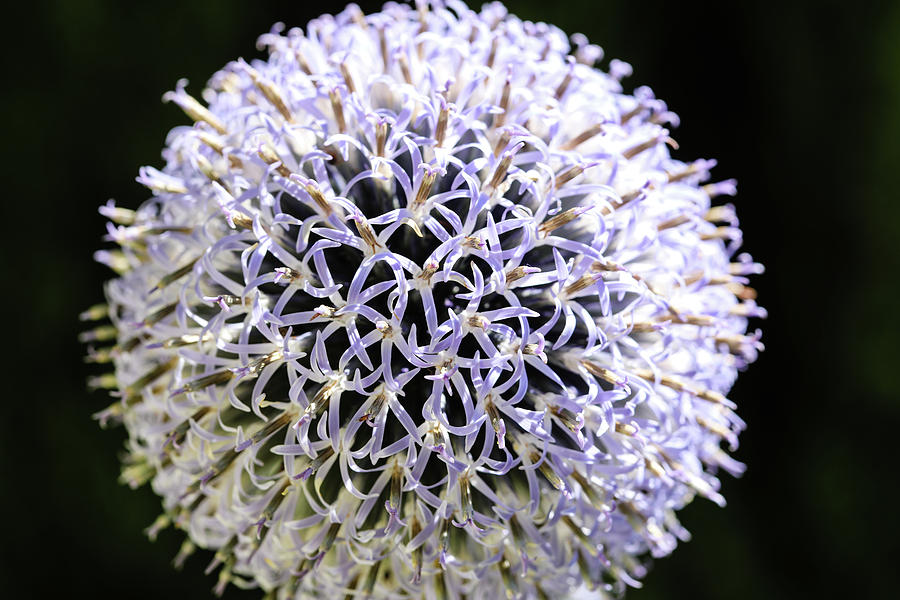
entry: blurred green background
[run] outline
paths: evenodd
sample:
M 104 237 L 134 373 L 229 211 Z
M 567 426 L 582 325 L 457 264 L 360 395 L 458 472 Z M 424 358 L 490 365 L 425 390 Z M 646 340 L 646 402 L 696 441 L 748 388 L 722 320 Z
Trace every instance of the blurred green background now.
M 699 499 L 681 514 L 694 539 L 654 565 L 643 589 L 629 592 L 631 600 L 748 598 L 896 598 L 898 539 L 897 435 L 900 382 L 897 294 L 900 264 L 900 4 L 894 2 L 787 1 L 742 3 L 603 0 L 509 0 L 508 7 L 524 19 L 550 21 L 570 33 L 581 31 L 613 57 L 630 62 L 635 70 L 626 87 L 647 84 L 681 116 L 678 159 L 718 158 L 715 177 L 739 179 L 738 211 L 745 234 L 745 248 L 769 269 L 754 282 L 771 317 L 761 325 L 767 350 L 731 393 L 749 425 L 736 456 L 750 466 L 740 480 L 723 476 L 726 510 Z M 153 544 L 140 533 L 159 513 L 159 503 L 148 488 L 135 492 L 116 484 L 123 430 L 101 431 L 90 415 L 110 402 L 104 395 L 85 392 L 84 381 L 94 370 L 82 363 L 77 312 L 102 299 L 101 284 L 110 274 L 90 259 L 105 229 L 95 207 L 110 197 L 133 208 L 147 196 L 134 180 L 139 165 L 159 165 L 166 132 L 186 118 L 159 98 L 184 76 L 195 91 L 229 59 L 256 57 L 255 38 L 277 20 L 301 27 L 309 18 L 342 8 L 333 2 L 74 0 L 37 2 L 5 23 L 0 109 L 3 145 L 4 298 L 12 332 L 5 381 L 11 383 L 0 418 L 1 594 L 8 598 L 53 597 L 77 593 L 96 598 L 208 598 L 215 580 L 201 573 L 210 556 L 198 553 L 179 574 L 169 564 L 182 540 L 168 530 Z M 227 598 L 258 597 L 231 589 Z M 360 3 L 368 13 L 379 4 Z

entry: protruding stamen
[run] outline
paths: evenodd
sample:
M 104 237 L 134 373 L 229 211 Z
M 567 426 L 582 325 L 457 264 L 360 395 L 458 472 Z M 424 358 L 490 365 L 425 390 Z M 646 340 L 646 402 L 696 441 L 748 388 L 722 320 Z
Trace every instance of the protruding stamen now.
M 480 237 L 476 236 L 466 236 L 462 241 L 460 245 L 464 248 L 475 250 L 485 250 L 486 244 Z
M 383 157 L 385 156 L 385 148 L 388 132 L 388 123 L 384 120 L 380 120 L 375 124 L 376 142 L 376 156 Z
M 710 233 L 704 233 L 700 235 L 700 239 L 706 241 L 710 240 L 723 239 L 727 240 L 738 239 L 740 236 L 740 230 L 734 227 L 726 226 L 720 226 Z
M 503 128 L 493 148 L 493 153 L 494 157 L 499 157 L 501 153 L 505 150 L 510 141 L 512 137 L 512 131 L 508 128 Z
M 597 545 L 588 538 L 583 529 L 579 526 L 568 516 L 563 516 L 562 520 L 582 543 L 585 550 L 593 556 L 597 556 Z
M 165 287 L 191 272 L 195 264 L 199 259 L 199 257 L 190 261 L 185 265 L 163 277 L 150 291 L 151 292 L 164 289 Z
M 300 68 L 304 73 L 308 76 L 312 75 L 312 71 L 305 57 L 298 48 L 295 52 L 295 57 Z
M 589 372 L 593 375 L 615 386 L 623 386 L 627 384 L 627 379 L 621 377 L 613 371 L 594 362 L 589 360 L 582 360 L 581 365 Z
M 115 206 L 111 199 L 106 205 L 102 206 L 98 209 L 98 212 L 114 223 L 127 226 L 131 225 L 135 222 L 136 216 L 136 212 L 131 210 Z
M 348 67 L 345 62 L 341 62 L 339 66 L 340 71 L 343 79 L 350 95 L 356 93 L 356 88 L 353 81 L 351 74 Z
M 154 381 L 158 379 L 173 369 L 178 363 L 178 358 L 174 357 L 169 360 L 159 364 L 126 387 L 123 391 L 126 396 L 128 396 L 140 393 L 142 389 Z
M 474 524 L 474 506 L 473 508 L 468 471 L 458 478 L 460 493 L 460 508 L 463 519 L 461 524 Z
M 552 231 L 561 227 L 578 218 L 593 209 L 593 206 L 580 206 L 569 209 L 550 218 L 539 225 L 538 230 L 539 235 L 546 236 Z
M 628 436 L 633 436 L 637 434 L 639 430 L 634 425 L 618 421 L 617 421 L 614 428 L 617 433 Z
M 757 339 L 751 336 L 734 334 L 715 336 L 714 340 L 717 344 L 726 346 L 731 354 L 738 355 L 744 355 L 748 350 L 761 345 Z
M 169 338 L 164 341 L 157 344 L 152 344 L 145 346 L 148 348 L 157 348 L 170 349 L 188 346 L 200 343 L 202 341 L 210 341 L 215 338 L 208 331 L 201 339 L 201 335 L 193 334 L 187 334 L 175 337 Z
M 508 112 L 508 108 L 511 90 L 511 77 L 509 74 L 505 80 L 501 93 L 501 97 L 499 103 L 499 108 L 503 111 L 496 115 L 494 121 L 494 127 L 498 128 L 503 126 L 506 120 Z
M 715 165 L 715 161 L 697 160 L 680 171 L 669 173 L 667 178 L 669 183 L 673 183 L 681 181 L 691 176 L 703 173 L 710 169 Z
M 663 230 L 674 228 L 691 221 L 690 217 L 686 215 L 679 215 L 658 224 L 657 229 L 659 231 L 665 231 Z
M 630 148 L 622 152 L 622 156 L 630 160 L 642 152 L 656 146 L 666 138 L 664 138 L 657 136 Z
M 486 65 L 488 69 L 492 69 L 495 60 L 497 49 L 498 51 L 500 40 L 500 35 L 495 35 L 492 40 L 491 45 L 488 56 L 486 61 Z
M 280 163 L 276 169 L 281 176 L 286 177 L 290 177 L 292 173 L 284 164 L 282 160 L 271 146 L 267 144 L 262 144 L 256 154 L 265 162 L 270 165 L 276 163 Z
M 767 312 L 762 308 L 752 303 L 740 303 L 729 308 L 729 314 L 747 318 L 753 317 L 764 318 L 767 316 Z M 747 296 L 753 296 L 744 299 L 755 299 L 756 295 L 756 291 L 752 288 L 740 285 Z M 744 298 L 734 290 L 729 288 L 736 296 Z
M 196 545 L 188 538 L 181 545 L 173 561 L 173 565 L 176 570 L 181 570 L 187 558 L 196 551 Z
M 291 180 L 301 184 L 305 190 L 323 213 L 323 214 L 328 215 L 332 214 L 333 209 L 316 181 L 304 178 L 295 174 L 291 176 Z
M 621 196 L 619 200 L 612 203 L 612 209 L 619 209 L 643 197 L 649 185 L 646 185 L 641 188 L 628 192 Z M 611 209 L 605 206 L 602 212 L 605 215 L 610 213 Z
M 220 134 L 225 134 L 227 131 L 223 122 L 199 102 L 180 88 L 177 92 L 167 92 L 163 97 L 163 102 L 173 101 L 184 111 L 187 116 L 196 122 L 204 122 L 210 125 Z
M 165 306 L 153 312 L 138 323 L 139 326 L 144 327 L 149 327 L 159 322 L 174 312 L 178 305 L 177 302 Z
M 583 173 L 587 167 L 587 165 L 577 164 L 556 175 L 554 186 L 557 190 L 567 183 Z
M 258 431 L 251 437 L 246 440 L 235 448 L 236 451 L 241 452 L 254 444 L 258 444 L 273 434 L 287 426 L 291 421 L 294 415 L 293 411 L 287 409 L 276 418 L 269 421 Z
M 384 72 L 388 73 L 390 69 L 390 55 L 387 41 L 385 33 L 385 26 L 378 26 L 377 30 L 378 30 L 379 45 L 383 62 Z
M 312 461 L 311 461 L 306 469 L 293 477 L 294 480 L 306 480 L 313 474 L 328 460 L 334 455 L 334 449 L 329 445 L 322 449 Z
M 471 328 L 481 329 L 486 330 L 490 325 L 490 321 L 481 315 L 477 314 L 469 316 L 465 321 L 466 325 Z
M 511 574 L 510 567 L 510 561 L 503 557 L 498 565 L 498 569 L 500 573 L 502 582 L 507 600 L 512 600 L 515 598 L 519 597 L 519 590 L 518 579 Z
M 735 196 L 737 192 L 737 185 L 735 179 L 730 179 L 719 182 L 705 185 L 700 189 L 712 199 L 722 195 Z
M 647 105 L 639 101 L 636 106 L 629 111 L 623 114 L 620 119 L 620 124 L 624 125 L 633 118 L 648 108 Z
M 118 388 L 118 380 L 114 373 L 105 373 L 101 375 L 92 377 L 87 380 L 88 387 L 95 390 L 100 389 L 112 390 Z
M 346 133 L 346 124 L 344 114 L 342 101 L 339 90 L 336 88 L 329 91 L 329 96 L 336 124 L 337 124 L 339 133 Z
M 310 320 L 313 320 L 317 318 L 334 319 L 337 309 L 333 307 L 326 305 L 320 305 L 315 308 L 314 313 Z
M 604 124 L 599 123 L 592 126 L 566 142 L 560 146 L 560 149 L 566 151 L 571 151 L 583 143 L 604 132 Z
M 539 470 L 553 487 L 568 496 L 570 493 L 564 481 L 551 465 L 547 456 L 544 456 L 542 461 L 540 453 L 533 451 L 530 457 L 532 463 L 536 463 L 540 460 Z
M 201 377 L 192 381 L 185 383 L 182 387 L 172 391 L 169 397 L 175 397 L 185 393 L 194 392 L 204 389 L 211 386 L 226 383 L 234 377 L 234 373 L 232 371 L 225 369 Z
M 405 54 L 401 52 L 396 55 L 397 60 L 400 67 L 401 73 L 404 79 L 407 84 L 412 85 L 413 83 L 410 71 L 408 62 Z
M 293 122 L 294 118 L 281 92 L 275 84 L 267 79 L 260 76 L 258 72 L 254 69 L 250 68 L 249 70 L 251 78 L 256 86 L 260 91 L 269 103 L 273 105 L 276 109 L 288 123 Z
M 724 439 L 728 439 L 734 437 L 734 433 L 729 429 L 721 424 L 704 418 L 698 415 L 695 419 L 698 424 L 702 427 Z
M 197 133 L 197 138 L 203 143 L 220 155 L 223 155 L 225 146 L 221 139 L 205 131 L 201 131 Z
M 409 209 L 414 210 L 423 205 L 428 198 L 432 187 L 438 174 L 438 170 L 426 166 L 423 177 L 412 204 Z
M 603 276 L 599 273 L 590 273 L 583 276 L 563 288 L 562 291 L 563 295 L 567 296 L 571 296 L 587 289 L 595 285 Z
M 559 419 L 562 424 L 574 434 L 581 437 L 581 430 L 584 425 L 584 420 L 582 415 L 574 413 L 568 409 L 555 405 L 549 407 L 551 413 Z
M 432 276 L 439 270 L 440 266 L 436 261 L 430 260 L 423 266 L 421 273 L 416 277 L 421 279 L 427 283 L 429 283 Z
M 502 157 L 498 162 L 495 168 L 493 175 L 488 184 L 488 188 L 496 190 L 506 177 L 508 170 L 516 153 L 525 145 L 522 141 L 513 148 L 503 153 Z
M 365 414 L 360 419 L 360 421 L 368 421 L 370 424 L 374 422 L 383 409 L 387 401 L 387 395 L 383 390 L 372 398 L 371 403 Z
M 721 394 L 712 390 L 701 388 L 695 388 L 672 376 L 668 375 L 662 375 L 657 379 L 652 371 L 645 369 L 638 369 L 633 371 L 637 376 L 650 382 L 656 382 L 660 385 L 664 386 L 679 392 L 685 392 L 704 400 L 718 404 L 728 404 L 727 399 Z
M 203 297 L 204 301 L 216 304 L 224 311 L 230 311 L 231 307 L 240 305 L 244 306 L 248 306 L 250 302 L 250 299 L 245 299 L 238 296 L 227 294 L 209 297 Z
M 331 397 L 341 389 L 341 379 L 335 378 L 321 386 L 305 410 L 301 418 L 301 422 L 306 422 L 311 420 L 323 412 Z
M 496 435 L 498 446 L 501 450 L 505 448 L 505 443 L 506 429 L 505 424 L 496 406 L 492 401 L 488 400 L 485 404 L 485 410 L 489 418 Z
M 109 313 L 109 306 L 105 304 L 96 304 L 79 314 L 80 321 L 96 321 L 107 317 Z
M 259 356 L 248 362 L 247 365 L 230 369 L 237 377 L 256 377 L 267 366 L 284 358 L 284 354 L 282 350 L 276 350 L 265 355 Z
M 449 106 L 442 95 L 440 98 L 441 107 L 435 129 L 434 138 L 436 147 L 441 147 L 443 144 L 449 117 Z
M 424 544 L 420 544 L 416 548 L 412 550 L 413 575 L 412 580 L 412 584 L 419 584 L 421 580 L 421 575 L 423 563 Z M 421 525 L 414 513 L 409 526 L 409 541 L 411 542 L 421 531 Z
M 726 222 L 732 224 L 736 223 L 734 208 L 729 205 L 712 206 L 704 216 L 704 220 L 711 222 Z
M 108 341 L 116 339 L 119 330 L 113 325 L 103 325 L 87 331 L 80 333 L 78 337 L 79 341 L 83 343 L 99 341 Z
M 450 548 L 450 533 L 451 519 L 444 519 L 441 528 L 440 536 L 439 537 L 440 541 L 439 560 L 442 567 L 446 565 L 446 557 L 448 556 Z
M 390 490 L 387 503 L 387 510 L 393 517 L 397 517 L 401 506 L 403 479 L 403 469 L 397 464 L 395 464 L 392 471 L 390 485 Z
M 534 273 L 540 272 L 540 268 L 527 266 L 518 266 L 506 272 L 505 275 L 507 286 L 522 278 Z
M 113 347 L 101 348 L 88 347 L 87 354 L 84 359 L 85 363 L 104 364 L 111 362 L 114 358 Z
M 315 564 L 317 565 L 322 561 L 324 557 L 331 549 L 337 537 L 338 532 L 343 522 L 331 523 L 321 543 L 319 552 L 315 558 Z
M 574 74 L 574 59 L 570 59 L 570 66 L 566 74 L 561 82 L 557 88 L 554 95 L 557 100 L 559 100 L 562 98 L 571 82 Z
M 383 246 L 378 240 L 373 229 L 363 215 L 359 214 L 355 214 L 350 216 L 354 221 L 361 238 L 370 248 L 372 252 L 376 252 L 379 247 Z
M 226 214 L 226 220 L 229 226 L 233 229 L 253 230 L 253 220 L 250 216 L 238 211 L 228 211 Z

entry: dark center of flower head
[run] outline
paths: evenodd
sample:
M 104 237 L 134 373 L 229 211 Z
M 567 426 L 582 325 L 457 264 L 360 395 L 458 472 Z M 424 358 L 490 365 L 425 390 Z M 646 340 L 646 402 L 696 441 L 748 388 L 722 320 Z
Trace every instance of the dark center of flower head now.
M 110 236 L 121 248 L 98 255 L 121 275 L 107 286 L 111 324 L 85 334 L 88 340 L 116 339 L 115 347 L 91 350 L 93 361 L 115 361 L 116 373 L 96 380 L 122 396 L 100 418 L 125 421 L 132 455 L 122 477 L 135 486 L 152 478 L 167 511 L 151 531 L 172 520 L 190 533 L 181 561 L 194 545 L 215 550 L 221 585 L 247 578 L 282 595 L 352 593 L 359 597 L 420 597 L 427 588 L 452 597 L 481 597 L 479 589 L 529 597 L 551 596 L 581 583 L 618 590 L 643 572 L 635 555 L 668 553 L 683 532 L 673 514 L 696 493 L 722 503 L 712 468 L 742 469 L 719 448 L 722 438 L 734 447 L 742 423 L 723 394 L 759 349 L 758 337 L 745 335 L 747 317 L 762 316 L 744 276 L 759 270 L 745 255 L 730 263 L 741 237 L 731 207 L 712 207 L 709 199 L 732 190 L 730 182 L 700 186 L 713 162 L 685 164 L 669 158 L 666 124 L 676 118 L 644 87 L 627 96 L 618 84 L 628 67 L 613 60 L 608 75 L 592 68 L 600 49 L 545 25 L 521 22 L 493 4 L 478 15 L 453 2 L 417 9 L 394 5 L 366 18 L 354 7 L 283 35 L 279 27 L 260 39 L 269 60 L 231 63 L 211 80 L 204 107 L 180 86 L 168 96 L 196 122 L 171 133 L 163 172 L 145 167 L 139 179 L 155 196 L 135 213 L 107 205 Z

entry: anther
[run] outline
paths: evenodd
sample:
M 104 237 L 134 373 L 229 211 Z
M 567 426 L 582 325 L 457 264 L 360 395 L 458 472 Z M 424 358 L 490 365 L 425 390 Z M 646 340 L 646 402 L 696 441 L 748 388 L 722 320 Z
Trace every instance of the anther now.
M 518 266 L 506 272 L 505 277 L 507 286 L 522 278 L 534 273 L 540 272 L 540 268 L 527 266 Z
M 567 296 L 571 296 L 589 288 L 596 284 L 602 277 L 600 273 L 593 273 L 584 275 L 572 283 L 564 287 L 562 290 L 563 295 Z
M 670 141 L 674 144 L 674 140 L 666 136 L 666 133 L 664 129 L 663 133 L 644 142 L 631 147 L 622 152 L 622 156 L 627 159 L 631 159 L 643 152 L 658 145 L 659 143 L 664 142 L 669 143 Z
M 430 192 L 438 173 L 437 169 L 431 168 L 426 165 L 423 177 L 412 204 L 409 209 L 414 210 L 423 205 L 429 196 Z
M 280 163 L 276 169 L 281 176 L 288 177 L 293 173 L 284 164 L 282 160 L 274 149 L 267 144 L 262 144 L 256 154 L 266 163 L 270 165 L 276 163 Z
M 621 377 L 611 370 L 589 360 L 582 360 L 581 365 L 591 374 L 603 380 L 616 386 L 623 386 L 627 384 L 627 379 Z
M 222 121 L 190 95 L 182 90 L 178 93 L 172 92 L 167 92 L 163 97 L 163 102 L 173 101 L 184 111 L 187 116 L 196 122 L 204 122 L 208 124 L 220 134 L 225 134 L 227 131 Z
M 509 168 L 516 153 L 524 146 L 524 142 L 519 142 L 518 144 L 508 151 L 504 152 L 495 169 L 493 175 L 488 184 L 489 189 L 497 189 L 506 177 Z
M 294 118 L 280 90 L 276 87 L 274 83 L 264 78 L 260 77 L 257 70 L 250 68 L 250 76 L 254 83 L 269 103 L 273 105 L 276 109 L 288 123 L 292 123 Z
M 501 112 L 495 116 L 494 127 L 498 128 L 503 126 L 506 120 L 510 96 L 511 90 L 511 74 L 508 74 L 506 78 L 501 93 L 499 105 Z
M 704 400 L 718 404 L 728 404 L 727 399 L 721 394 L 712 390 L 701 388 L 695 388 L 676 378 L 669 375 L 662 375 L 657 379 L 652 371 L 645 369 L 638 369 L 634 371 L 635 375 L 650 382 L 656 382 L 660 385 L 670 388 L 677 392 L 685 392 Z
M 441 147 L 443 144 L 449 117 L 449 107 L 444 97 L 440 95 L 440 101 L 441 107 L 435 129 L 434 138 L 436 147 Z
M 662 231 L 680 226 L 681 225 L 690 222 L 690 217 L 686 215 L 680 215 L 662 222 L 657 226 L 657 230 L 661 232 Z
M 388 123 L 384 120 L 380 120 L 375 124 L 376 144 L 376 156 L 383 157 L 385 156 L 385 148 L 388 132 Z
M 150 291 L 151 292 L 163 289 L 170 284 L 191 272 L 195 264 L 199 259 L 199 257 L 190 261 L 185 265 L 163 277 Z
M 357 92 L 351 75 L 348 67 L 345 62 L 341 62 L 339 68 L 348 91 L 351 95 Z
M 539 225 L 538 230 L 539 235 L 546 236 L 552 231 L 561 227 L 578 218 L 589 211 L 593 209 L 592 205 L 571 208 L 550 218 Z
M 80 333 L 78 337 L 79 341 L 83 343 L 98 341 L 107 341 L 116 339 L 118 330 L 114 325 L 105 325 Z
M 339 90 L 336 88 L 329 91 L 329 96 L 335 120 L 337 124 L 340 133 L 346 133 L 346 124 L 344 116 L 342 101 Z
M 96 321 L 104 318 L 108 316 L 109 307 L 105 304 L 96 304 L 79 314 L 80 321 Z
M 572 80 L 574 73 L 574 58 L 570 57 L 569 62 L 570 66 L 566 74 L 561 82 L 557 88 L 555 92 L 555 99 L 560 100 L 565 93 Z
M 589 128 L 566 142 L 560 146 L 560 149 L 566 151 L 571 151 L 583 143 L 604 132 L 604 125 L 599 123 Z
M 577 164 L 573 166 L 555 176 L 555 181 L 554 186 L 557 190 L 570 181 L 582 174 L 589 165 Z

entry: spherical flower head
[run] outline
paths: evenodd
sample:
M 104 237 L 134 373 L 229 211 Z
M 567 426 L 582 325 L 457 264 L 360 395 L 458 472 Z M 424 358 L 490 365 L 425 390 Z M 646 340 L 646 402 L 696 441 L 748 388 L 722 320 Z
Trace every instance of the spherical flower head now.
M 96 256 L 119 273 L 106 287 L 108 304 L 84 315 L 111 321 L 83 335 L 86 341 L 115 343 L 91 348 L 90 360 L 114 363 L 114 372 L 93 381 L 118 397 L 99 419 L 123 422 L 130 436 L 123 480 L 134 486 L 150 481 L 165 510 L 148 533 L 172 523 L 188 534 L 178 564 L 196 547 L 214 551 L 219 592 L 227 585 L 257 586 L 279 598 L 563 598 L 579 587 L 617 594 L 644 575 L 644 555 L 666 556 L 685 535 L 674 514 L 697 494 L 724 505 L 715 471 L 742 471 L 721 445 L 734 449 L 743 424 L 726 396 L 737 374 L 760 350 L 759 334 L 746 335 L 748 318 L 764 316 L 745 277 L 761 269 L 745 255 L 735 256 L 742 237 L 731 205 L 713 205 L 713 197 L 734 192 L 733 181 L 704 185 L 714 161 L 680 162 L 669 155 L 676 116 L 645 87 L 624 94 L 620 81 L 631 69 L 619 60 L 598 71 L 601 49 L 544 23 L 522 22 L 495 2 L 474 13 L 458 1 L 392 4 L 367 17 L 355 6 L 286 32 L 280 24 L 258 40 L 268 59 L 232 62 L 214 76 L 198 101 L 181 81 L 167 96 L 195 122 L 169 132 L 162 171 L 145 166 L 138 178 L 154 195 L 135 212 L 107 204 L 108 238 L 119 246 Z

